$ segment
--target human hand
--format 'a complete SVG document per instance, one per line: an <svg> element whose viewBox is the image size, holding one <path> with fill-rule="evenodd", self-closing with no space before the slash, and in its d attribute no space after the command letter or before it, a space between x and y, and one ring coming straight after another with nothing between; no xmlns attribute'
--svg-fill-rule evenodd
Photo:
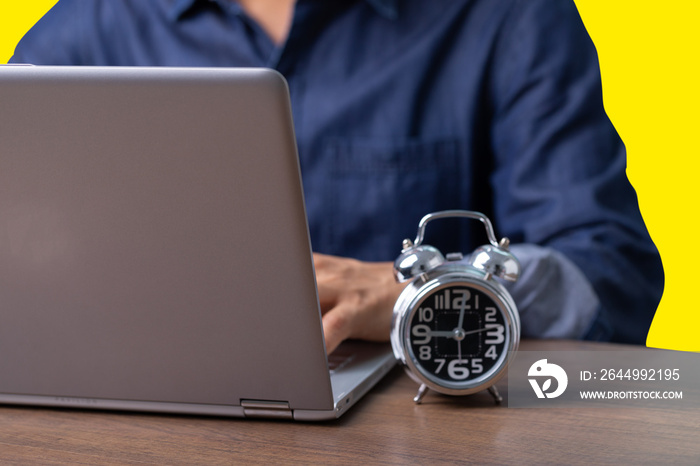
<svg viewBox="0 0 700 466"><path fill-rule="evenodd" d="M314 253L314 261L327 351L329 355L344 339L353 338L375 341L388 341L394 304L406 284L396 283L393 274L393 264L389 262L365 262L347 258Z"/></svg>

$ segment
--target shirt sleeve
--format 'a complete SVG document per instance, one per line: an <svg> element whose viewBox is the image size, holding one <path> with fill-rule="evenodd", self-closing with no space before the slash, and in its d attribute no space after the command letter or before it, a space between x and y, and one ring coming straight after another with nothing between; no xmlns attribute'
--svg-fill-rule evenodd
<svg viewBox="0 0 700 466"><path fill-rule="evenodd" d="M594 319L583 333L589 339L644 343L663 289L663 271L658 253L649 236L640 213L636 195L626 176L626 150L604 111L600 75L596 51L581 21L573 1L549 0L515 1L494 52L492 100L492 143L495 165L491 181L494 193L494 215L499 231L516 243L536 244L550 250L552 255L525 248L525 277L515 292L524 300L521 306L525 331L554 336L573 336L583 328L591 313L590 305L579 302L578 295L588 296L591 303L597 301ZM549 311L542 310L551 298Z"/></svg>
<svg viewBox="0 0 700 466"><path fill-rule="evenodd" d="M511 251L520 261L522 269L519 279L513 283L509 282L505 284L514 300L518 303L522 326L522 337L527 338L556 338L581 339L588 333L593 324L600 306L600 302L588 279L574 263L561 253L553 249L531 244L516 244L511 247Z"/></svg>

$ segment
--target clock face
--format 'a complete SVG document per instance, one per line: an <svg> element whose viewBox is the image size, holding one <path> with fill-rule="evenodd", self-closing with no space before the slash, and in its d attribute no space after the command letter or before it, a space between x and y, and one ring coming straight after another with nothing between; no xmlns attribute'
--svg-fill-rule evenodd
<svg viewBox="0 0 700 466"><path fill-rule="evenodd" d="M412 355L411 359L424 376L442 385L457 389L471 387L492 376L503 364L511 337L508 322L492 295L478 288L460 283L440 287L430 292L419 304L413 314L406 330L407 345Z"/></svg>

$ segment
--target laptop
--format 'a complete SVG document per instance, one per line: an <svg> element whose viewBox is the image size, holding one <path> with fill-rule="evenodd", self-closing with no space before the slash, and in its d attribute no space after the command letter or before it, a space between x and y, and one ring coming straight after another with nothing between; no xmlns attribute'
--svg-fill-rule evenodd
<svg viewBox="0 0 700 466"><path fill-rule="evenodd" d="M390 370L395 361L388 344L348 342L330 356L341 361L333 371L326 355L287 84L278 72L264 69L212 69L4 66L0 67L0 393L0 403L11 404L325 421L339 417Z"/></svg>

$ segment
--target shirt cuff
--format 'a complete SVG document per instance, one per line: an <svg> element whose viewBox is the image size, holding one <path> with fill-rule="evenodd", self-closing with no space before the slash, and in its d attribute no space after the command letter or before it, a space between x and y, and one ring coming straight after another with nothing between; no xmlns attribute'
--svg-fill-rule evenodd
<svg viewBox="0 0 700 466"><path fill-rule="evenodd" d="M520 311L522 336L526 338L555 338L582 339L591 327L599 311L600 302L590 283L583 273L572 261L556 250L532 244L515 244L510 247L511 251L521 263L521 273L517 282L504 283Z"/></svg>

